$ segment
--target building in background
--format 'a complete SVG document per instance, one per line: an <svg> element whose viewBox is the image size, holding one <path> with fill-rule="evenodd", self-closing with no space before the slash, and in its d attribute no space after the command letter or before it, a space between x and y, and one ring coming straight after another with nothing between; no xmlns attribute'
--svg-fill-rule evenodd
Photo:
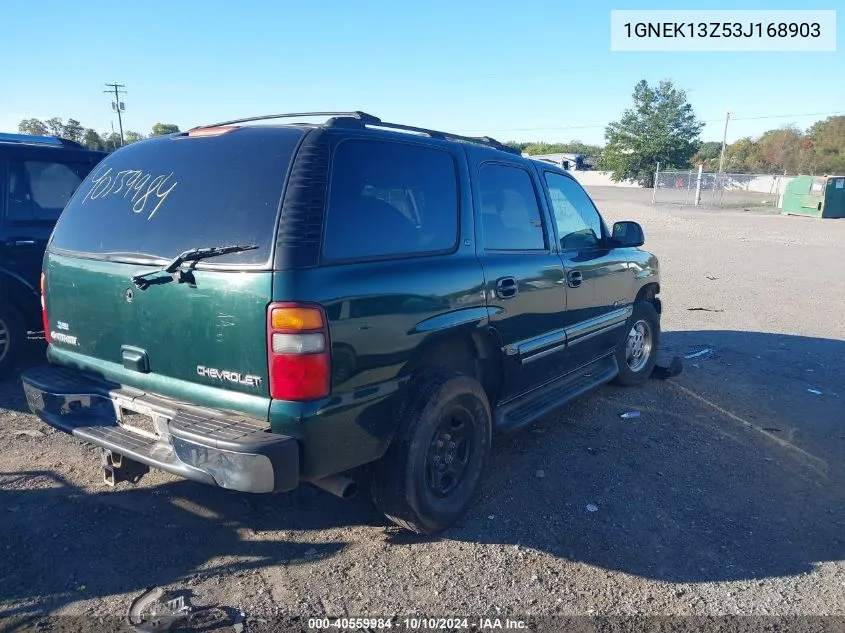
<svg viewBox="0 0 845 633"><path fill-rule="evenodd" d="M534 155L524 154L522 155L532 159L551 163L560 166L567 170L585 171L590 169L590 165L588 164L586 155L578 153L553 153L549 154Z"/></svg>

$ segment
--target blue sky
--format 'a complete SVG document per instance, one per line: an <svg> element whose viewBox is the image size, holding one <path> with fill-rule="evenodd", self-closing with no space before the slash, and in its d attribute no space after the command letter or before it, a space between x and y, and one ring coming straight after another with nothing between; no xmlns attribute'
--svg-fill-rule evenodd
<svg viewBox="0 0 845 633"><path fill-rule="evenodd" d="M573 2L438 0L402 3L380 0L310 4L300 2L243 0L236 4L205 0L122 2L91 0L81 3L35 0L4 5L0 46L3 74L0 90L0 131L15 131L21 117L72 117L101 131L109 130L113 119L104 82L126 83L124 128L147 133L156 121L175 123L182 127L257 114L302 110L361 109L387 120L475 134L488 134L500 139L602 142L605 125L630 105L633 85L642 77L653 83L666 77L685 90L699 118L708 121L703 140L720 140L726 109L734 111L728 141L790 123L805 127L821 117L794 114L845 112L843 10L838 16L838 52L794 53L635 53L610 51L610 9L679 9L677 2ZM727 9L836 9L838 2L771 2L709 3L688 8ZM741 120L774 115L791 115L770 119Z"/></svg>

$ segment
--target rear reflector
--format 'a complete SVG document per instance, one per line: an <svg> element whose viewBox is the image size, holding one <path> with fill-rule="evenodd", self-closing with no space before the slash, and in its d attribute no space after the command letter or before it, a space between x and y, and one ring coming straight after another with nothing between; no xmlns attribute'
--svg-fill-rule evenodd
<svg viewBox="0 0 845 633"><path fill-rule="evenodd" d="M40 294L42 318L45 338L48 344L51 343L51 338L49 328L49 324L46 301L46 283L44 274L42 271L40 279Z"/></svg>
<svg viewBox="0 0 845 633"><path fill-rule="evenodd" d="M268 305L267 327L270 388L271 398L292 401L314 400L328 396L330 391L330 357L327 322L324 312L321 307L286 303L277 303Z"/></svg>

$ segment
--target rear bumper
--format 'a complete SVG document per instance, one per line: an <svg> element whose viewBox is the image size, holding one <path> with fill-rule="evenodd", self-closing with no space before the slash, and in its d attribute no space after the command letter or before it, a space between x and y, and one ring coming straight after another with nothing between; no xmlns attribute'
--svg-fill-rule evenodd
<svg viewBox="0 0 845 633"><path fill-rule="evenodd" d="M299 444L294 438L271 433L266 422L170 402L160 398L52 365L45 365L25 371L22 380L29 407L44 422L79 439L146 465L192 480L229 489L257 493L290 491L299 484ZM121 405L150 412L155 421L158 436L152 437L129 430L118 424L117 409Z"/></svg>

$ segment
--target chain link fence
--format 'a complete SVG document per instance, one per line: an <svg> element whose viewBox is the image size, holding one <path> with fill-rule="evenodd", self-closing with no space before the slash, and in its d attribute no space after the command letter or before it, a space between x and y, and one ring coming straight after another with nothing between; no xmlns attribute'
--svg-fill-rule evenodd
<svg viewBox="0 0 845 633"><path fill-rule="evenodd" d="M747 207L778 208L780 198L786 187L787 177L778 175L719 173L700 173L696 170L678 171L667 171L656 172L652 202L659 204L672 204L686 206L719 207L732 208Z"/></svg>

